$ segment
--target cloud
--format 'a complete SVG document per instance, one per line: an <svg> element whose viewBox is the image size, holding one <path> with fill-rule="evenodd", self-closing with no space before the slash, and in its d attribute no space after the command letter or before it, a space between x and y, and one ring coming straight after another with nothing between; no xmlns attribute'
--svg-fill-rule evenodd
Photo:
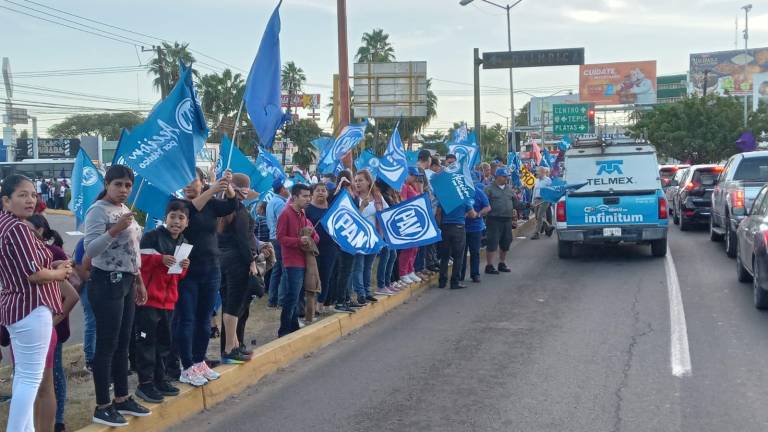
<svg viewBox="0 0 768 432"><path fill-rule="evenodd" d="M564 9L561 13L565 17L576 21L593 24L607 21L615 17L615 15L610 13L597 10L581 9Z"/></svg>

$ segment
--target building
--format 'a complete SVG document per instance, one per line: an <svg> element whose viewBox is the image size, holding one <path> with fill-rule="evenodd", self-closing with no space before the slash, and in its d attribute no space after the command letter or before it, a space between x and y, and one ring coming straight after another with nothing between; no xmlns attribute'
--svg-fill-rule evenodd
<svg viewBox="0 0 768 432"><path fill-rule="evenodd" d="M658 76L656 81L657 87L657 104L662 104L675 102L683 99L687 94L688 82L686 74L680 74L676 75L672 75Z"/></svg>

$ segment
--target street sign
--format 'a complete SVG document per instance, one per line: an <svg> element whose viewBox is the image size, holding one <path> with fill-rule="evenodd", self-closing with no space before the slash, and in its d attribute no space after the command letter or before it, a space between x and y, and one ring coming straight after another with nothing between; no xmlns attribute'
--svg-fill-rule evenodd
<svg viewBox="0 0 768 432"><path fill-rule="evenodd" d="M589 112L591 108L591 104L553 104L553 134L588 133L590 130L590 125Z"/></svg>
<svg viewBox="0 0 768 432"><path fill-rule="evenodd" d="M427 113L428 96L427 91L427 64L424 60L413 62L363 63L355 63L353 80L354 88L354 98L352 106L354 117L363 118L370 117L377 118L426 117Z"/></svg>
<svg viewBox="0 0 768 432"><path fill-rule="evenodd" d="M320 94L294 94L290 102L290 107L295 108L305 108L303 109L311 108L315 109L320 107ZM289 105L289 95L285 94L281 94L281 104L283 108L287 108Z"/></svg>
<svg viewBox="0 0 768 432"><path fill-rule="evenodd" d="M584 65L584 48L567 48L565 49L533 50L519 51L487 52L483 54L482 64L484 69L516 68L533 67L559 66L572 65Z"/></svg>
<svg viewBox="0 0 768 432"><path fill-rule="evenodd" d="M3 115L3 123L14 125L24 124L24 125L28 124L29 117L27 109L21 108L11 108L10 112L6 106L6 114Z"/></svg>

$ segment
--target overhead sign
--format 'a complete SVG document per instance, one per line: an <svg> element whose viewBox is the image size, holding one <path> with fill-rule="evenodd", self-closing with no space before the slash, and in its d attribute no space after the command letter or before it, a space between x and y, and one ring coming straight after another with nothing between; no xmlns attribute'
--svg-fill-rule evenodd
<svg viewBox="0 0 768 432"><path fill-rule="evenodd" d="M427 80L426 73L427 63L423 61L416 62L362 63L354 64L354 96L353 105L354 117L361 118L389 118L412 117L427 117Z"/></svg>
<svg viewBox="0 0 768 432"><path fill-rule="evenodd" d="M71 139L65 138L50 139L46 138L38 138L38 145L39 150L38 157L42 159L71 158L75 158L81 146L80 139L75 138ZM16 156L17 160L28 159L33 157L33 139L17 139L16 144Z"/></svg>
<svg viewBox="0 0 768 432"><path fill-rule="evenodd" d="M3 115L3 123L15 125L22 124L28 124L29 117L27 109L23 108L12 108L9 110L6 106L6 114Z"/></svg>
<svg viewBox="0 0 768 432"><path fill-rule="evenodd" d="M294 108L315 109L320 108L320 94L295 94L290 100L290 107ZM285 108L289 107L289 95L285 94L281 94L281 105Z"/></svg>
<svg viewBox="0 0 768 432"><path fill-rule="evenodd" d="M553 134L585 133L589 132L589 125L590 127L589 116L590 104L555 104L553 107Z"/></svg>
<svg viewBox="0 0 768 432"><path fill-rule="evenodd" d="M561 95L542 97L532 97L530 100L529 110L528 111L529 121L528 125L531 126L540 127L543 122L545 126L551 127L552 123L553 105L558 104L572 104L579 103L579 94L573 94L571 95Z"/></svg>
<svg viewBox="0 0 768 432"><path fill-rule="evenodd" d="M768 71L768 47L746 50L737 50L690 54L690 73L691 85L694 93L702 95L705 85L704 77L706 72L706 86L708 94L731 95L753 95L753 75Z"/></svg>
<svg viewBox="0 0 768 432"><path fill-rule="evenodd" d="M636 104L655 104L657 96L656 91L656 61L627 62L583 65L579 69L580 74L579 82L581 102L591 102L603 105Z"/></svg>
<svg viewBox="0 0 768 432"><path fill-rule="evenodd" d="M564 49L533 50L519 51L485 52L482 60L484 69L516 68L553 66L580 65L584 65L584 48L568 48Z"/></svg>

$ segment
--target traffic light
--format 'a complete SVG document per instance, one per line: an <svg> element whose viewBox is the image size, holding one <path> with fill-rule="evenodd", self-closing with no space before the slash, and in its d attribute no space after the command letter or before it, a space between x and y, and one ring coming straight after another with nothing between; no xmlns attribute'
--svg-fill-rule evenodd
<svg viewBox="0 0 768 432"><path fill-rule="evenodd" d="M593 132L595 128L595 116L596 112L593 104L589 108L587 113L588 117L589 124L590 130L591 131Z"/></svg>

